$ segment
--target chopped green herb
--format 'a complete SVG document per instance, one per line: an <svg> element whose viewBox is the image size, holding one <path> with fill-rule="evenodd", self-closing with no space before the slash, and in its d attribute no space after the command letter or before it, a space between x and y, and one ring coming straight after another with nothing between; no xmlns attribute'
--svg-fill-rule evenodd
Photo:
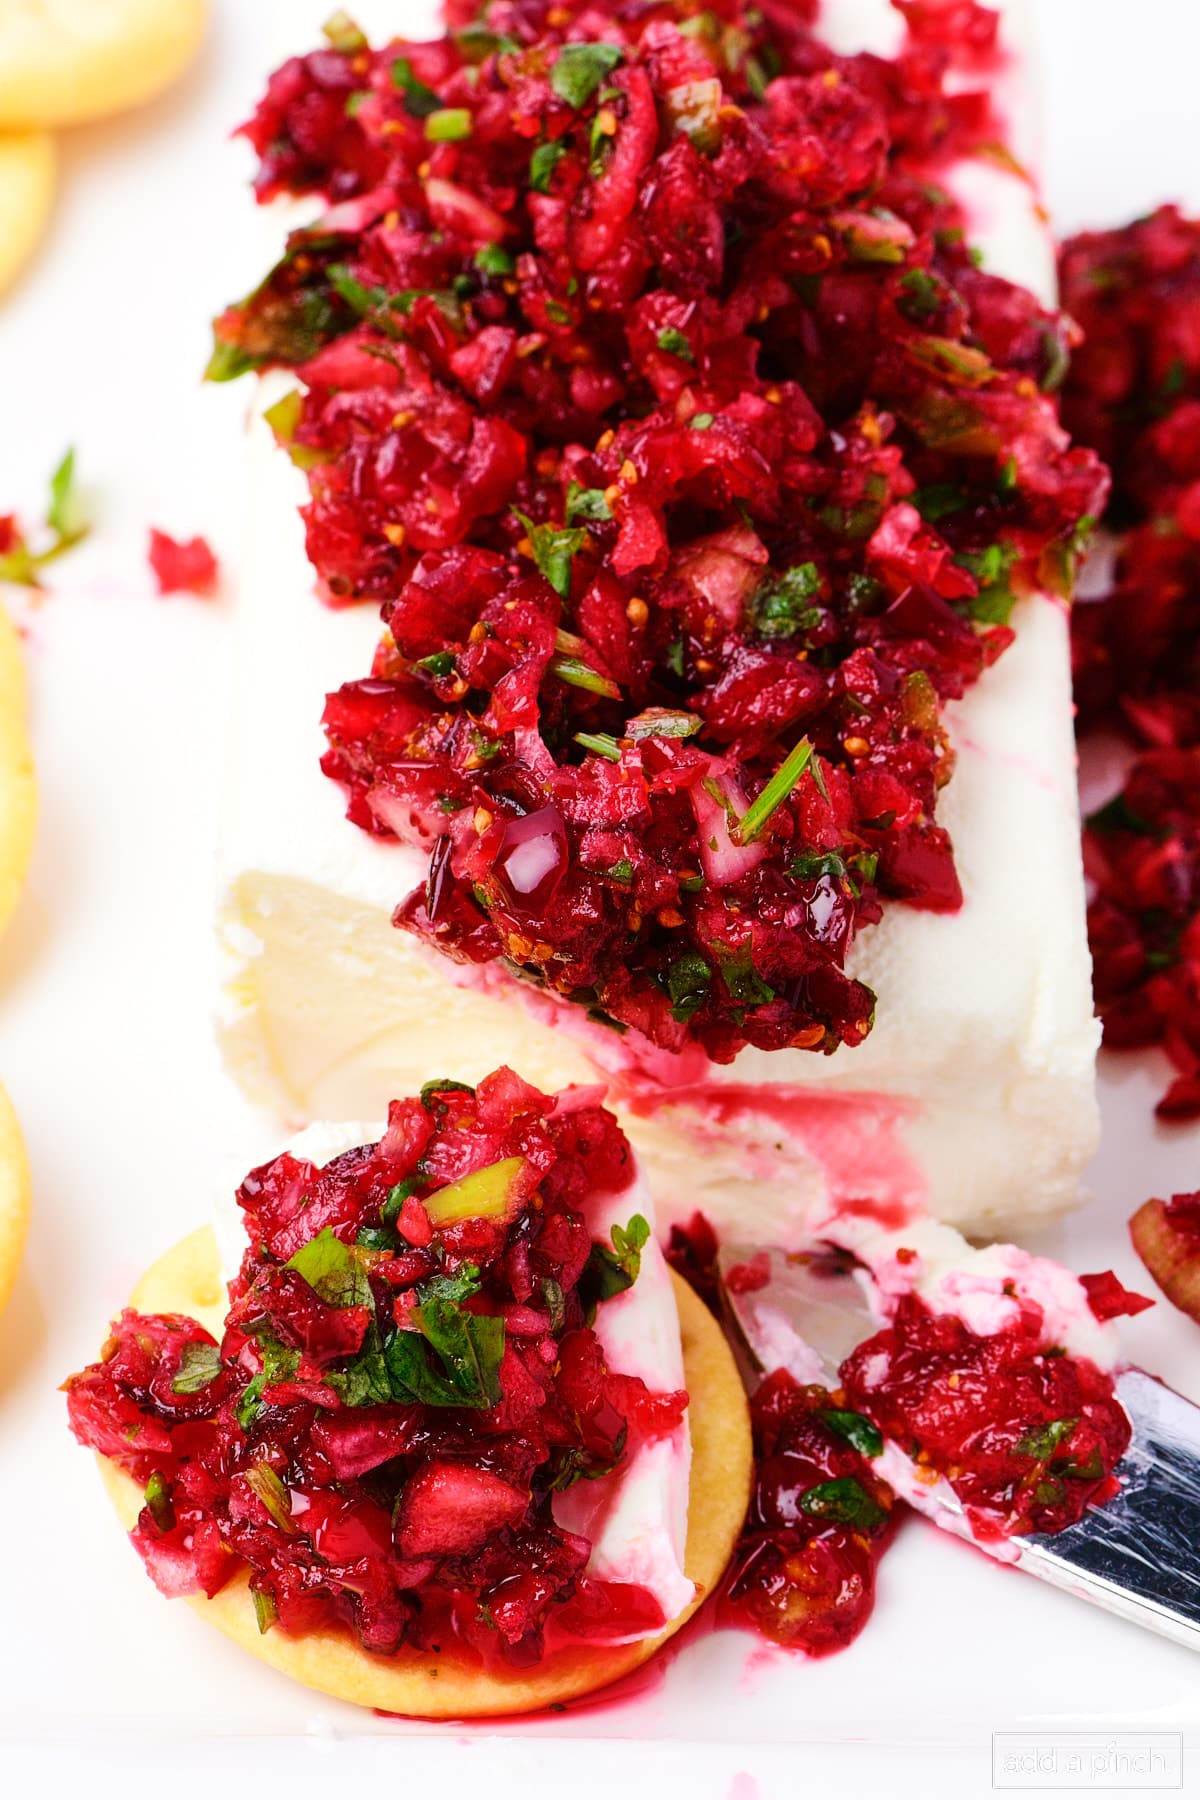
<svg viewBox="0 0 1200 1800"><path fill-rule="evenodd" d="M522 49L521 42L510 36L496 33L482 23L473 22L455 34L455 41L467 61L482 62L489 54L519 54Z"/></svg>
<svg viewBox="0 0 1200 1800"><path fill-rule="evenodd" d="M333 49L341 53L355 54L368 48L368 39L345 10L337 10L326 22L322 28L323 34Z"/></svg>
<svg viewBox="0 0 1200 1800"><path fill-rule="evenodd" d="M585 488L573 481L569 484L565 505L566 518L568 525L578 517L591 522L605 522L613 518L603 490L596 488Z"/></svg>
<svg viewBox="0 0 1200 1800"><path fill-rule="evenodd" d="M513 509L524 530L530 546L530 552L539 570L563 599L569 596L574 555L589 540L586 527L561 527L548 523L536 524L525 514Z"/></svg>
<svg viewBox="0 0 1200 1800"><path fill-rule="evenodd" d="M678 1022L685 1023L706 1002L712 977L712 968L699 952L687 952L672 964L667 973L667 990L672 1002L673 1017Z"/></svg>
<svg viewBox="0 0 1200 1800"><path fill-rule="evenodd" d="M606 877L626 886L631 883L634 877L634 867L632 861L628 859L622 859L609 867L605 872Z"/></svg>
<svg viewBox="0 0 1200 1800"><path fill-rule="evenodd" d="M961 552L953 559L974 576L979 584L979 593L967 603L971 617L982 623L1007 624L1016 599L1009 577L1014 564L1019 560L1019 551L1013 546L999 540L979 553Z"/></svg>
<svg viewBox="0 0 1200 1800"><path fill-rule="evenodd" d="M273 1597L267 1592L251 1585L251 1594L257 1626L260 1634L265 1635L277 1619L277 1608Z"/></svg>
<svg viewBox="0 0 1200 1800"><path fill-rule="evenodd" d="M553 175L559 161L565 153L567 146L563 141L552 141L537 146L531 154L529 173L529 184L532 191L544 194L549 193Z"/></svg>
<svg viewBox="0 0 1200 1800"><path fill-rule="evenodd" d="M621 698L621 690L617 684L599 673L589 665L570 655L557 654L550 659L549 671L569 685L615 700Z"/></svg>
<svg viewBox="0 0 1200 1800"><path fill-rule="evenodd" d="M821 579L816 565L810 561L788 568L777 581L760 588L750 604L754 625L761 635L768 638L790 638L798 632L809 629L819 621L820 611L810 603L820 591Z"/></svg>
<svg viewBox="0 0 1200 1800"><path fill-rule="evenodd" d="M473 133L473 115L468 108L440 108L425 115L425 135L429 142L451 142L464 140Z"/></svg>
<svg viewBox="0 0 1200 1800"><path fill-rule="evenodd" d="M443 679L455 671L456 657L452 651L442 651L420 659L411 666L428 674L435 680Z"/></svg>
<svg viewBox="0 0 1200 1800"><path fill-rule="evenodd" d="M599 755L612 762L619 763L621 759L621 751L617 740L609 734L581 732L574 734L574 741L586 750Z"/></svg>
<svg viewBox="0 0 1200 1800"><path fill-rule="evenodd" d="M256 1374L247 1385L237 1403L235 1413L240 1429L248 1434L262 1409L261 1396L267 1384L265 1371Z"/></svg>
<svg viewBox="0 0 1200 1800"><path fill-rule="evenodd" d="M628 1428L624 1424L615 1438L611 1453L606 1455L579 1445L555 1446L551 1456L552 1473L547 1484L550 1491L559 1493L572 1486L576 1481L600 1479L612 1473L619 1463L625 1451Z"/></svg>
<svg viewBox="0 0 1200 1800"><path fill-rule="evenodd" d="M650 1238L649 1224L641 1214L634 1214L626 1227L614 1224L611 1229L611 1248L601 1244L593 1245L579 1285L587 1297L588 1310L601 1301L611 1298L633 1286L640 1272L641 1252Z"/></svg>
<svg viewBox="0 0 1200 1800"><path fill-rule="evenodd" d="M1071 1434L1079 1422L1078 1417L1057 1419L1032 1429L1017 1442L1014 1449L1017 1454L1033 1457L1040 1461L1046 1461L1052 1458L1059 1445Z"/></svg>
<svg viewBox="0 0 1200 1800"><path fill-rule="evenodd" d="M344 1371L332 1371L325 1378L346 1407L389 1404L394 1397L392 1386L376 1327L372 1325L366 1335L362 1349L348 1364Z"/></svg>
<svg viewBox="0 0 1200 1800"><path fill-rule="evenodd" d="M1070 353L1059 331L1052 325L1047 324L1042 327L1042 333L1045 367L1039 384L1043 392L1053 393L1060 389L1067 376L1070 366Z"/></svg>
<svg viewBox="0 0 1200 1800"><path fill-rule="evenodd" d="M499 1367L503 1356L505 1329L503 1318L466 1312L456 1298L435 1291L433 1282L418 1286L421 1303L414 1316L418 1320L421 1333L438 1358L455 1398L450 1404L484 1408L495 1405L500 1398ZM403 1366L406 1380L412 1377L412 1361L406 1344L385 1353L395 1389L397 1372ZM397 1332L392 1340L393 1347L412 1337L411 1333Z"/></svg>
<svg viewBox="0 0 1200 1800"><path fill-rule="evenodd" d="M246 1481L279 1529L289 1533L295 1532L296 1527L292 1519L291 1498L289 1491L276 1471L267 1462L255 1462L246 1472Z"/></svg>
<svg viewBox="0 0 1200 1800"><path fill-rule="evenodd" d="M870 1419L858 1412L843 1409L829 1408L820 1410L818 1415L833 1432L847 1441L860 1454L868 1458L876 1458L882 1454L884 1446L882 1434Z"/></svg>
<svg viewBox="0 0 1200 1800"><path fill-rule="evenodd" d="M698 431L706 431L711 428L714 422L715 415L708 412L699 412L693 415L689 423L690 429Z"/></svg>
<svg viewBox="0 0 1200 1800"><path fill-rule="evenodd" d="M339 296L361 317L369 319L385 331L389 329L389 315L395 313L407 317L419 299L431 298L452 321L461 317L458 299L450 290L410 289L393 292L380 286L369 287L357 280L344 265L331 264L327 272L332 286Z"/></svg>
<svg viewBox="0 0 1200 1800"><path fill-rule="evenodd" d="M394 1225L398 1218L404 1203L415 1191L418 1184L415 1178L410 1177L392 1187L380 1209L380 1221L386 1226Z"/></svg>
<svg viewBox="0 0 1200 1800"><path fill-rule="evenodd" d="M777 808L790 796L812 759L814 749L808 739L802 739L788 754L781 766L765 785L740 821L736 821L731 832L736 842L744 845L754 842L764 829Z"/></svg>
<svg viewBox="0 0 1200 1800"><path fill-rule="evenodd" d="M900 279L898 284L902 292L897 301L898 310L907 318L915 322L921 322L937 311L942 303L944 296L942 282L924 268L914 268L907 271Z"/></svg>
<svg viewBox="0 0 1200 1800"><path fill-rule="evenodd" d="M472 1085L450 1078L438 1078L425 1083L420 1090L420 1103L427 1110L431 1110L437 1103L436 1097L443 1093L462 1093L474 1095L475 1089Z"/></svg>
<svg viewBox="0 0 1200 1800"><path fill-rule="evenodd" d="M550 85L555 95L576 110L585 105L605 77L622 59L624 52L620 46L603 42L579 42L563 46L550 73Z"/></svg>
<svg viewBox="0 0 1200 1800"><path fill-rule="evenodd" d="M694 364L695 357L687 336L680 330L674 327L666 327L658 333L657 342L659 349Z"/></svg>
<svg viewBox="0 0 1200 1800"><path fill-rule="evenodd" d="M159 1530L164 1533L171 1530L176 1522L168 1483L161 1471L156 1471L151 1475L144 1492L144 1500Z"/></svg>
<svg viewBox="0 0 1200 1800"><path fill-rule="evenodd" d="M717 946L717 953L722 979L731 997L744 1005L755 1006L767 1004L775 997L775 991L761 979L753 965L749 947L733 952L722 946Z"/></svg>
<svg viewBox="0 0 1200 1800"><path fill-rule="evenodd" d="M172 1381L172 1391L181 1394L195 1394L208 1387L221 1374L222 1366L219 1347L215 1344L192 1341L184 1346L179 1366Z"/></svg>
<svg viewBox="0 0 1200 1800"><path fill-rule="evenodd" d="M371 1307L373 1303L369 1281L366 1272L349 1247L336 1237L331 1227L327 1227L301 1247L284 1265L299 1274L327 1304L340 1308L355 1306Z"/></svg>
<svg viewBox="0 0 1200 1800"><path fill-rule="evenodd" d="M935 483L917 489L911 496L911 502L925 521L934 523L963 509L970 503L970 496L962 487L952 483Z"/></svg>
<svg viewBox="0 0 1200 1800"><path fill-rule="evenodd" d="M870 1532L883 1523L887 1515L884 1510L853 1477L845 1477L815 1485L800 1496L799 1505L802 1510L815 1518L843 1525L856 1530Z"/></svg>
<svg viewBox="0 0 1200 1800"><path fill-rule="evenodd" d="M516 267L515 260L510 253L497 244L486 244L477 251L475 257L475 265L486 275L499 277L513 273Z"/></svg>
<svg viewBox="0 0 1200 1800"><path fill-rule="evenodd" d="M401 57L392 62L391 77L393 85L404 93L405 110L414 118L425 118L440 110L442 103L436 92L414 76L409 58Z"/></svg>
<svg viewBox="0 0 1200 1800"><path fill-rule="evenodd" d="M690 712L665 708L651 707L627 722L625 735L636 741L654 737L684 739L691 737L701 730L703 722L698 715Z"/></svg>

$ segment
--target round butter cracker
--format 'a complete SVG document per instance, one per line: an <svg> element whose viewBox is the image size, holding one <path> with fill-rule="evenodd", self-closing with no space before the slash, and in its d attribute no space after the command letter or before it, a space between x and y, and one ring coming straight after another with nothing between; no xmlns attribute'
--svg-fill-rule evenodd
<svg viewBox="0 0 1200 1800"><path fill-rule="evenodd" d="M18 632L0 605L0 932L7 925L23 886L33 846L37 807L36 787L32 756L26 729L25 676Z"/></svg>
<svg viewBox="0 0 1200 1800"><path fill-rule="evenodd" d="M46 130L0 130L0 294L10 287L32 256L44 234L52 212L56 187L57 153L54 137ZM3 35L3 0L0 0L0 39ZM4 83L2 53L0 49L0 84Z"/></svg>
<svg viewBox="0 0 1200 1800"><path fill-rule="evenodd" d="M106 117L153 98L172 83L192 61L202 41L207 23L208 0L0 0L0 129L75 125Z"/></svg>
<svg viewBox="0 0 1200 1800"><path fill-rule="evenodd" d="M749 1500L752 1448L746 1400L734 1360L718 1324L690 1288L675 1277L688 1393L692 1456L686 1570L698 1589L693 1605L658 1636L632 1644L559 1653L536 1668L499 1672L431 1653L407 1650L387 1659L366 1653L347 1635L328 1630L290 1638L278 1629L260 1634L244 1571L214 1597L194 1596L189 1603L224 1634L281 1672L339 1699L393 1714L424 1718L486 1718L538 1711L595 1691L635 1670L678 1630L719 1583L738 1536ZM219 1341L226 1307L214 1233L206 1227L181 1242L146 1273L130 1300L139 1311L180 1313L197 1318ZM145 1500L136 1483L101 1456L99 1462L106 1489L126 1529L131 1529Z"/></svg>
<svg viewBox="0 0 1200 1800"><path fill-rule="evenodd" d="M0 1312L5 1307L14 1285L27 1233L30 1208L30 1174L23 1140L16 1114L4 1089L0 1087Z"/></svg>

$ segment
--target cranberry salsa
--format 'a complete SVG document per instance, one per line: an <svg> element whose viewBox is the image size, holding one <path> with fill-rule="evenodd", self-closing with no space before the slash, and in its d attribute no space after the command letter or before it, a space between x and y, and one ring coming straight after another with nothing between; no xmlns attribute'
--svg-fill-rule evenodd
<svg viewBox="0 0 1200 1800"><path fill-rule="evenodd" d="M1111 462L1115 482L1107 524L1120 535L1111 587L1098 601L1078 606L1073 615L1075 679L1081 729L1114 728L1137 750L1120 792L1086 822L1085 857L1093 888L1089 919L1098 1009L1109 1048L1163 1046L1176 1072L1156 1111L1162 1120L1187 1121L1200 1117L1200 225L1167 206L1123 229L1079 235L1062 248L1060 268L1064 300L1087 333L1064 390L1064 413L1074 432Z"/></svg>
<svg viewBox="0 0 1200 1800"><path fill-rule="evenodd" d="M287 365L301 383L268 416L308 480L307 545L326 601L377 605L386 628L372 668L327 699L325 772L345 788L356 825L427 851L428 880L398 904L394 922L460 962L502 969L670 1052L693 1046L726 1063L745 1045L830 1051L870 1031L875 996L844 972L853 937L891 901L954 910L962 896L936 797L954 768L943 712L1010 643L1013 600L1032 585L1067 595L1081 538L1105 501L1106 477L1094 452L1070 447L1054 398L1077 333L1026 291L981 269L941 172L962 156L997 156L1002 130L987 98L996 16L977 4L901 4L908 34L897 57L834 54L817 33L812 4L682 0L492 0L478 19L454 2L444 38L372 48L345 14L329 22L326 46L279 69L245 132L259 155L258 196L322 195L327 205L252 295L217 320L213 376Z"/></svg>
<svg viewBox="0 0 1200 1800"><path fill-rule="evenodd" d="M1131 1439L1130 1425L1107 1372L1047 1338L1043 1309L1024 1295L1009 1327L984 1336L950 1313L937 1313L911 1292L892 1304L888 1325L857 1347L839 1368L837 1389L800 1384L784 1369L766 1376L751 1400L757 1466L747 1519L723 1589L719 1615L731 1623L747 1624L775 1642L819 1656L843 1648L860 1633L873 1611L877 1564L895 1534L897 1496L879 1471L886 1441L912 1462L917 1483L947 1479L962 1503L974 1538L986 1544L1016 1535L1061 1531L1116 1492L1114 1472ZM711 1301L719 1295L716 1234L699 1213L686 1228L673 1227L667 1253L671 1265ZM1153 1304L1130 1292L1109 1271L1081 1278L1088 1308L1101 1323ZM843 1275L856 1263L851 1254L829 1247L806 1258L817 1270ZM752 1262L726 1271L727 1287L758 1287L770 1276ZM916 1252L900 1250L897 1261L916 1264Z"/></svg>
<svg viewBox="0 0 1200 1800"><path fill-rule="evenodd" d="M583 1212L589 1195L622 1193L633 1184L633 1156L614 1118L581 1089L548 1098L503 1069L472 1088L433 1081L419 1098L392 1103L383 1139L337 1156L323 1168L286 1153L248 1175L238 1192L248 1240L219 1342L191 1318L123 1312L98 1361L66 1384L73 1432L145 1487L145 1502L132 1539L163 1592L214 1594L246 1568L260 1627L294 1633L339 1626L375 1654L440 1647L523 1667L557 1645L649 1633L667 1621L648 1590L588 1574L590 1541L557 1525L553 1499L574 1483L620 1473L637 1447L677 1432L685 1416L686 1392L652 1393L641 1379L608 1367L593 1325L598 1309L636 1282L649 1228L636 1212L603 1243L593 1242Z"/></svg>

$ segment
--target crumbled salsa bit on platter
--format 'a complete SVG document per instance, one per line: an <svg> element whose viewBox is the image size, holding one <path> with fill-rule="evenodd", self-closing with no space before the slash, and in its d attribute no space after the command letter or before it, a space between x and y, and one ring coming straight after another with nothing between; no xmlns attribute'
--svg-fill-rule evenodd
<svg viewBox="0 0 1200 1800"><path fill-rule="evenodd" d="M216 557L205 539L199 536L186 540L177 540L156 528L150 529L147 557L161 596L185 592L207 599L214 594L219 577L219 566Z"/></svg>

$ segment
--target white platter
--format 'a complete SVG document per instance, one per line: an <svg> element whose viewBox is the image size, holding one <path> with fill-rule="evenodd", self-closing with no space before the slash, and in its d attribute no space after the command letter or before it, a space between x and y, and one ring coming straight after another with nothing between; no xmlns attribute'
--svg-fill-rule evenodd
<svg viewBox="0 0 1200 1800"><path fill-rule="evenodd" d="M36 1180L36 1215L27 1262L0 1334L0 1793L53 1792L51 1770L89 1794L209 1792L215 1782L294 1793L385 1778L449 1792L650 1791L669 1781L732 1800L811 1789L969 1794L989 1790L991 1732L1006 1729L1200 1732L1200 1665L1191 1656L1004 1570L913 1521L883 1565L877 1618L850 1653L816 1665L770 1655L729 1634L695 1638L652 1689L624 1702L496 1731L436 1731L366 1717L313 1697L236 1653L185 1609L160 1600L121 1541L88 1460L68 1435L58 1382L92 1356L104 1322L146 1262L207 1214L213 1185L260 1138L222 1079L211 1043L211 872L226 700L229 605L155 599L143 552L146 527L205 533L231 561L236 539L240 391L200 389L209 314L255 280L258 239L244 187L250 154L224 138L250 107L282 28L302 47L329 8L317 0L220 0L212 45L182 88L135 118L71 136L54 240L0 315L0 507L37 511L44 477L74 441L102 523L94 541L58 567L54 595L28 617L30 674L44 810L32 884L0 952L0 1070L25 1123ZM1062 228L1118 219L1171 195L1200 206L1192 128L1200 17L1180 0L1142 0L1134 27L1119 0L1046 0L1038 9L1045 61L1048 193ZM1200 1183L1200 1130L1152 1126L1165 1064L1122 1057L1103 1065L1104 1138L1089 1208L1036 1246L1144 1287L1123 1224L1141 1198ZM1164 1304L1127 1326L1131 1355L1200 1399L1200 1337ZM1138 65L1156 80L1115 92L1113 76L1136 28Z"/></svg>

